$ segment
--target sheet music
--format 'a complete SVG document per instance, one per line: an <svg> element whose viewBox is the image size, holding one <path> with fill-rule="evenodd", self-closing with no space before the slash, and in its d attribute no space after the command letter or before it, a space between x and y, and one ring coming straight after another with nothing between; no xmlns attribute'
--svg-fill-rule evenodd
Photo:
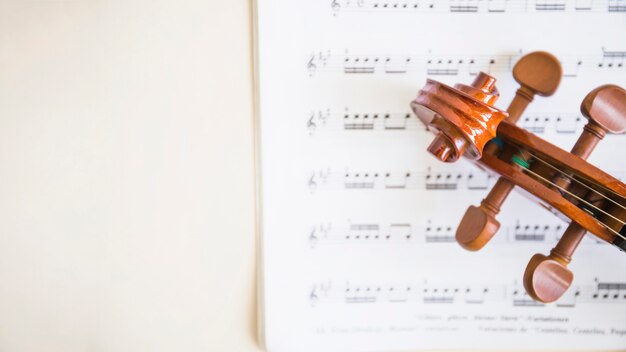
<svg viewBox="0 0 626 352"><path fill-rule="evenodd" d="M347 0L287 1L257 0L257 63L259 106L258 127L260 172L261 270L261 334L269 351L371 351L434 348L491 348L626 349L626 254L589 236L582 243L569 267L575 274L573 286L557 304L541 305L526 296L520 280L532 254L549 252L567 225L514 191L498 216L502 229L482 251L470 254L454 242L455 229L468 205L479 203L495 180L464 160L450 165L439 162L425 152L433 137L410 111L409 104L429 76L448 84L469 83L480 70L495 75L501 96L496 105L505 110L518 87L511 74L512 65L525 53L546 49L561 60L565 74L558 92L550 98L536 97L518 124L569 151L586 123L578 108L587 92L604 83L626 84L626 0L447 0ZM626 177L623 152L626 147L626 136L607 136L588 160L624 181Z"/></svg>

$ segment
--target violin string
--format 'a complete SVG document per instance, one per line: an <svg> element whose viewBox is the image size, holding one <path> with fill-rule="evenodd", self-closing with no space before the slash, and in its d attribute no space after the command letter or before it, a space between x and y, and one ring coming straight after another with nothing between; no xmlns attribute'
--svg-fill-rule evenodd
<svg viewBox="0 0 626 352"><path fill-rule="evenodd" d="M527 172L550 185L554 186L558 188L564 192L580 201L610 217L617 221L623 225L626 225L626 223L601 209L595 206L581 198L561 187L540 175L526 168L521 169ZM597 221L607 229L616 235L626 241L626 237L615 230L609 227L608 225L596 218Z"/></svg>
<svg viewBox="0 0 626 352"><path fill-rule="evenodd" d="M526 169L530 173L538 178L551 185L558 188L558 189L576 199L581 202L613 219L626 226L626 221L620 219L600 208L587 201L581 197L580 197L560 186L552 182L540 175L530 170Z"/></svg>
<svg viewBox="0 0 626 352"><path fill-rule="evenodd" d="M545 165L562 174L563 176L593 192L617 206L622 209L626 211L626 207L622 205L614 200L595 189L580 181L570 175L567 174L562 171L548 162L538 157L532 153L525 151L535 159L539 161ZM604 186L596 184L598 186L620 197L621 198L625 198L613 191L605 188Z"/></svg>
<svg viewBox="0 0 626 352"><path fill-rule="evenodd" d="M569 174L560 169L541 158L529 152L526 152L531 156L545 165L560 173L563 177L567 178L572 181L595 193L605 199L626 211L626 207L611 198L600 192L596 189L581 181ZM597 187L602 189L622 199L626 200L626 197L604 186L593 181L589 181L584 177L580 177L588 182L588 183L593 184Z"/></svg>

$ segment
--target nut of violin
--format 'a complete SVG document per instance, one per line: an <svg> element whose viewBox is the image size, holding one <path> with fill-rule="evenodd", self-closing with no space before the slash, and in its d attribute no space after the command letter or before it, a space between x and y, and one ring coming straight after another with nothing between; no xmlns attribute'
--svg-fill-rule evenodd
<svg viewBox="0 0 626 352"><path fill-rule="evenodd" d="M545 303L553 302L559 299L567 290L570 286L573 280L573 274L565 265L560 262L542 254L535 254L529 262L525 271L523 280L524 286L528 294L535 300Z"/></svg>
<svg viewBox="0 0 626 352"><path fill-rule="evenodd" d="M621 133L626 131L626 90L616 85L603 85L591 91L584 99L581 105L581 111L584 116L593 121L608 132L615 133Z"/></svg>
<svg viewBox="0 0 626 352"><path fill-rule="evenodd" d="M531 90L535 94L542 96L550 96L556 91L560 83L562 75L562 69L559 60L550 53L539 51L530 53L522 57L516 64L513 69L513 75L516 81L526 88Z"/></svg>
<svg viewBox="0 0 626 352"><path fill-rule="evenodd" d="M464 248L471 251L477 251L483 248L495 234L499 230L500 224L490 212L482 207L470 206L464 215L457 229L456 236L457 242Z"/></svg>

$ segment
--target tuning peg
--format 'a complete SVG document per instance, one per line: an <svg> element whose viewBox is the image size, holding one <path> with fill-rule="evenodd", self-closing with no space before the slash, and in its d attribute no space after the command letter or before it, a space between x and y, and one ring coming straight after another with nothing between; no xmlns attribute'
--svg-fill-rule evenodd
<svg viewBox="0 0 626 352"><path fill-rule="evenodd" d="M622 88L618 86L609 84L601 86L593 90L586 96L581 104L581 113L592 122L598 125L608 132L616 134L626 132L626 119L624 116L626 113L626 91Z"/></svg>
<svg viewBox="0 0 626 352"><path fill-rule="evenodd" d="M548 303L556 300L562 296L571 285L574 275L567 267L572 258L573 254L586 233L586 229L575 222L571 222L556 246L552 249L550 255L535 254L528 264L524 274L524 285L529 295L539 301ZM593 90L586 96L581 105L581 113L590 120L572 149L571 153L578 156L582 159L587 159L598 143L608 133L620 133L626 131L626 90L614 85L604 85ZM569 185L569 178L557 175L553 181L561 189L566 189Z"/></svg>
<svg viewBox="0 0 626 352"><path fill-rule="evenodd" d="M560 63L556 57L551 54L546 52L539 51L530 53L522 57L516 64L513 69L513 75L516 81L521 85L516 94L516 99L514 99L507 110L509 117L508 121L516 122L524 111L526 107L533 99L535 95L546 97L554 94L560 83L562 76L562 69Z"/></svg>
<svg viewBox="0 0 626 352"><path fill-rule="evenodd" d="M534 95L547 96L553 95L560 83L562 75L561 65L557 58L548 53L539 51L527 54L520 59L513 68L513 76L520 85L514 98L507 109L508 116L506 120L514 124L519 119L528 105L533 100ZM478 207L470 206L465 213L457 230L456 237L457 241L463 248L474 251L479 250L486 245L499 229L500 223L495 219L502 205L515 185L504 178L499 178L494 186ZM498 148L495 143L490 143L484 149L484 153L494 153Z"/></svg>

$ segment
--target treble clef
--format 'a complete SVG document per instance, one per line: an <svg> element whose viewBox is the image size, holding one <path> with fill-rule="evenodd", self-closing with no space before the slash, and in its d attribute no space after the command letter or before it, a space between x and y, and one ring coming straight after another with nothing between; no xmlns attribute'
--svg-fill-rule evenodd
<svg viewBox="0 0 626 352"><path fill-rule="evenodd" d="M311 291L309 295L309 299L311 304L313 307L317 305L319 299L317 293L317 288L318 287L314 286Z"/></svg>
<svg viewBox="0 0 626 352"><path fill-rule="evenodd" d="M309 241L311 248L314 248L316 245L318 241L318 237L316 235L316 230L317 229L313 228L309 235Z"/></svg>
<svg viewBox="0 0 626 352"><path fill-rule="evenodd" d="M315 193L315 192L317 188L317 184L316 180L315 173L313 173L310 178L308 182L308 186L310 190L311 193Z"/></svg>
<svg viewBox="0 0 626 352"><path fill-rule="evenodd" d="M317 69L317 65L315 63L315 54L313 54L307 64L307 69L309 73L310 76L313 76Z"/></svg>
<svg viewBox="0 0 626 352"><path fill-rule="evenodd" d="M337 0L333 0L331 3L331 7L333 11L333 15L336 16L339 11L341 7L341 6Z"/></svg>
<svg viewBox="0 0 626 352"><path fill-rule="evenodd" d="M313 113L311 113L311 115L307 123L307 128L309 132L309 135L313 135L313 134L315 131L317 126L315 122L314 123L314 118L315 114Z"/></svg>

